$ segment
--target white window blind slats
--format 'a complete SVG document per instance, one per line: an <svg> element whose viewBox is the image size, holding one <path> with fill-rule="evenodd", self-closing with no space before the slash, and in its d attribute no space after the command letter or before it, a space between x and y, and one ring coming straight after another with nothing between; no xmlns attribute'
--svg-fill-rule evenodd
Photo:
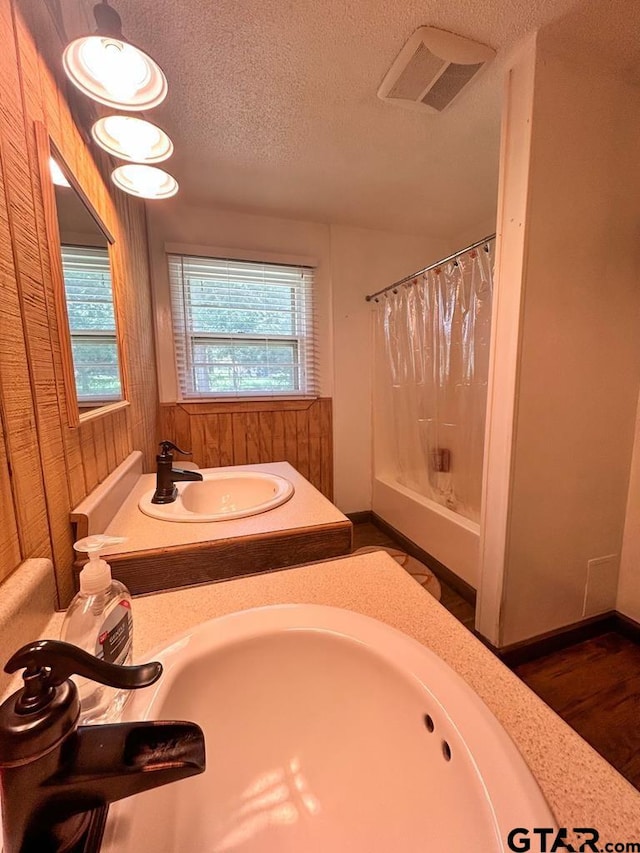
<svg viewBox="0 0 640 853"><path fill-rule="evenodd" d="M121 399L121 386L109 254L107 248L62 245L61 250L63 272L78 401L82 403L106 402Z"/></svg>
<svg viewBox="0 0 640 853"><path fill-rule="evenodd" d="M196 257L171 254L168 258L177 369L181 398L188 399L216 396L283 396L314 395L317 391L317 373L313 303L314 270L306 267Z"/></svg>
<svg viewBox="0 0 640 853"><path fill-rule="evenodd" d="M100 332L109 331L115 334L115 321L109 257L107 248L78 247L65 245L61 250L66 299L71 333L88 333L95 329Z"/></svg>

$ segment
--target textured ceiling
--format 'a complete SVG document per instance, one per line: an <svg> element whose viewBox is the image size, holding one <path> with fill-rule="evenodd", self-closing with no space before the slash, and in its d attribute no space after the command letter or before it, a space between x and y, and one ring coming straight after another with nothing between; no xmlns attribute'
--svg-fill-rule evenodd
<svg viewBox="0 0 640 853"><path fill-rule="evenodd" d="M127 37L149 51L165 69L170 83L168 101L147 116L164 126L175 142L177 152L167 166L181 184L181 199L191 203L450 238L485 225L495 213L503 68L507 49L524 35L566 11L576 0L413 0L391 3L386 0L220 0L210 3L199 0L115 0ZM379 84L407 38L421 25L437 26L483 42L498 50L498 57L447 112L434 116L415 113L382 103L376 95Z"/></svg>

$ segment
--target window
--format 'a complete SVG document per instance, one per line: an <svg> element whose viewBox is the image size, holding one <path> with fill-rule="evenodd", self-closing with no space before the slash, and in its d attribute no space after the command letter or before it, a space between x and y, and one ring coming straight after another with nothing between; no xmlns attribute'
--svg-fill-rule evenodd
<svg viewBox="0 0 640 853"><path fill-rule="evenodd" d="M177 369L182 399L217 396L272 396L311 395L316 392L316 370L313 325L312 295L314 270L308 267L169 254L168 258Z"/></svg>
<svg viewBox="0 0 640 853"><path fill-rule="evenodd" d="M120 400L122 395L108 248L100 248L62 245L61 250L63 271L78 401L82 404Z"/></svg>

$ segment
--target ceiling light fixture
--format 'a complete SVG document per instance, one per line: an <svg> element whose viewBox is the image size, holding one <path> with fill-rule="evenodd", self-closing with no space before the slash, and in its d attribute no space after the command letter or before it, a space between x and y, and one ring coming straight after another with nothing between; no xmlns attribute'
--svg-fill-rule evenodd
<svg viewBox="0 0 640 853"><path fill-rule="evenodd" d="M131 44L123 37L121 20L117 12L104 0L93 7L97 27L96 34L75 39L67 46L63 55L63 67L68 77L80 91L100 103L113 108L124 108L131 111L139 111L152 108L160 104L166 96L169 87L164 73L154 60L140 49Z"/></svg>
<svg viewBox="0 0 640 853"><path fill-rule="evenodd" d="M174 196L178 191L178 183L172 176L163 170L153 166L137 164L128 164L120 166L113 170L111 177L114 184L120 189L132 195L146 199L165 199Z"/></svg>
<svg viewBox="0 0 640 853"><path fill-rule="evenodd" d="M118 158L137 163L146 164L152 164L159 163L169 158L173 152L173 143L167 134L157 126L145 120L130 116L112 115L98 119L91 129L92 137L98 145L110 154Z"/></svg>

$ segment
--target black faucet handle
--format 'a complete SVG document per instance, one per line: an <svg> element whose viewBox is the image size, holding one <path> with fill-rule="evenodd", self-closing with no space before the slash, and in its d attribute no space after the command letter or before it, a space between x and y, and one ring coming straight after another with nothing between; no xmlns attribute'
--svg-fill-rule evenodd
<svg viewBox="0 0 640 853"><path fill-rule="evenodd" d="M172 442L167 440L160 441L160 446L162 451L162 455L165 456L169 455L172 451L176 451L182 455L189 456L193 455L191 451L184 451L180 449L177 445Z"/></svg>
<svg viewBox="0 0 640 853"><path fill-rule="evenodd" d="M60 641L46 639L27 644L13 654L4 667L5 672L12 673L24 668L23 678L25 685L16 709L26 714L38 710L51 701L53 690L75 674L117 689L136 689L150 686L158 680L162 673L162 666L158 661L136 666L122 666L106 662L71 644Z"/></svg>

